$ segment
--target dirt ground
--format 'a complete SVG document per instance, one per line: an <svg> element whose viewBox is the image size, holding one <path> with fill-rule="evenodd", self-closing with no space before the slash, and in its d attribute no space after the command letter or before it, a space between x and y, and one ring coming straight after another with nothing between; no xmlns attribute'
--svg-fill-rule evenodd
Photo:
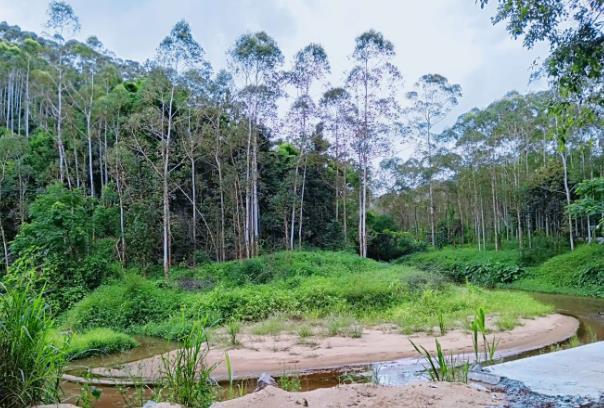
<svg viewBox="0 0 604 408"><path fill-rule="evenodd" d="M494 393L487 390L463 384L443 383L419 383L398 387L389 387L366 384L355 384L321 389L305 392L289 392L273 387L268 387L263 390L232 400L214 404L212 408L298 408L302 407L331 408L349 407L368 408L410 407L415 408L431 407L448 408L501 407L505 406L506 400L503 394Z"/></svg>
<svg viewBox="0 0 604 408"><path fill-rule="evenodd" d="M303 339L294 335L260 336L251 334L242 336L240 345L236 348L217 347L209 351L207 364L218 364L213 374L217 380L226 379L226 368L223 362L226 351L230 355L235 378L253 378L264 372L277 376L290 372L326 369L337 369L376 362L418 357L409 340L425 347L430 351L434 350L434 334L418 333L407 336L398 331L383 327L364 329L361 338L315 336ZM554 314L543 317L522 320L520 325L509 331L493 333L499 346L497 356L513 355L563 341L575 335L579 325L578 321L571 317L558 314ZM95 368L91 370L94 375L113 378L124 378L139 377L151 382L157 379L161 370L161 355L126 364L116 368ZM445 352L449 354L471 353L472 349L471 335L461 330L453 330L442 336L437 337Z"/></svg>

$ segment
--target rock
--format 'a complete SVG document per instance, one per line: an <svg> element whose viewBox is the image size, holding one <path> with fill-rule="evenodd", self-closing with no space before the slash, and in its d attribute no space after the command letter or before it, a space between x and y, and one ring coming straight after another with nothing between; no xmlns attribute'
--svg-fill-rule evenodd
<svg viewBox="0 0 604 408"><path fill-rule="evenodd" d="M497 385L500 381L502 377L482 371L470 371L468 374L468 378L469 380L492 385Z"/></svg>
<svg viewBox="0 0 604 408"><path fill-rule="evenodd" d="M270 375L266 373L262 373L259 377L257 381L257 385L254 391L255 392L257 392L267 387L268 386L277 386L276 382Z"/></svg>

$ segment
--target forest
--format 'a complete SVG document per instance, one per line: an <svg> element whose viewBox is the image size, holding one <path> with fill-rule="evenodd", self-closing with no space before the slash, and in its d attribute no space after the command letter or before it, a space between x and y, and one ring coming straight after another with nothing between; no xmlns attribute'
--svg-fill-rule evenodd
<svg viewBox="0 0 604 408"><path fill-rule="evenodd" d="M549 84L546 90L525 94L511 90L485 107L471 109L451 121L451 112L463 98L463 87L446 79L446 71L409 79L393 61L397 48L382 32L371 29L350 40L350 68L336 85L326 80L332 69L324 47L311 42L293 55L284 55L276 41L265 31L243 33L227 51L228 68L214 70L186 20L177 21L156 49L156 55L143 62L120 59L94 35L83 41L75 39L81 27L77 14L67 1L51 0L42 34L28 32L6 21L0 24L0 294L7 299L13 286L20 293L36 292L59 327L77 333L108 328L111 341L124 331L124 350L136 344L129 335L146 335L182 342L197 324L220 327L237 335L240 324L275 320L273 313L289 316L297 310L319 318L342 312L349 320L332 332L355 338L355 325L373 325L382 311L407 334L434 325L458 327L462 315L474 313L468 299L500 316L499 329L517 326L519 317L541 316L552 311L523 294L510 294L508 300L498 291L477 294L459 284L511 288L604 297L604 45L602 1L549 0L541 8L530 1L498 0L494 21L529 48L543 42L549 45L548 56L533 74ZM402 299L421 281L422 302L432 295L442 311L432 313ZM449 289L462 299L456 312L445 312ZM409 158L391 154L399 145L412 146ZM132 296L141 304L115 304ZM32 403L46 398L34 393L27 397ZM0 316L8 321L8 306L2 306ZM10 399L0 406L21 406Z"/></svg>

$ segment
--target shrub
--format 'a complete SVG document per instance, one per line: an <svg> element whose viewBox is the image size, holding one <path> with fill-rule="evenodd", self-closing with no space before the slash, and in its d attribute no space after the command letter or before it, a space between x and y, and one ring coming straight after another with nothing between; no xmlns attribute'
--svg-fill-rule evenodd
<svg viewBox="0 0 604 408"><path fill-rule="evenodd" d="M66 355L69 360L79 359L96 355L101 355L125 351L139 346L138 342L130 336L123 333L119 333L107 328L96 328L80 334L73 335L68 343L65 351Z"/></svg>
<svg viewBox="0 0 604 408"><path fill-rule="evenodd" d="M159 322L167 319L177 311L187 302L188 297L172 290L158 288L153 282L134 275L128 275L123 282L102 287L76 305L66 315L65 322L68 327L77 331L97 327L107 327L117 330L127 331L133 326L143 325L149 322Z"/></svg>
<svg viewBox="0 0 604 408"><path fill-rule="evenodd" d="M415 240L410 233L396 231L386 230L379 232L372 231L369 237L367 250L367 254L370 258L383 261L390 261L412 253L422 251L426 249L426 243Z"/></svg>
<svg viewBox="0 0 604 408"><path fill-rule="evenodd" d="M9 288L0 287L0 406L10 408L17 408L34 405L39 402L58 402L58 387L65 361L63 353L51 341L51 332L53 325L47 306L42 296L34 290L30 282L21 283Z"/></svg>
<svg viewBox="0 0 604 408"><path fill-rule="evenodd" d="M398 262L411 264L424 270L442 274L459 283L470 282L489 287L493 287L497 285L510 283L522 277L526 271L519 264L521 255L515 250L487 251L481 251L471 248L448 248L441 250L436 250L418 254L400 259Z"/></svg>

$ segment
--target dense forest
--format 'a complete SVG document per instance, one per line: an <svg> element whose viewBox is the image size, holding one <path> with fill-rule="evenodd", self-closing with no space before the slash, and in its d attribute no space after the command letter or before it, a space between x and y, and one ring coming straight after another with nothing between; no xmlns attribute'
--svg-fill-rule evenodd
<svg viewBox="0 0 604 408"><path fill-rule="evenodd" d="M525 45L548 40L553 50L539 74L549 79L551 90L525 95L511 92L483 109L476 108L460 116L451 127L442 129L442 122L462 96L462 89L439 74L427 74L414 81L403 81L401 72L392 62L396 47L379 32L368 30L351 42L351 68L339 86L328 86L325 79L331 68L323 46L311 43L289 58L283 55L274 39L264 32L242 34L228 52L228 70L213 71L186 21L178 21L157 48L157 55L143 64L118 58L94 36L83 42L72 39L80 27L76 14L66 2L51 1L44 37L5 23L0 26L0 229L2 270L36 268L58 285L75 282L73 300L95 287L119 264L147 269L161 265L167 278L172 266L248 258L275 250L308 248L351 249L362 255L386 261L427 246L470 245L499 249L504 241L530 248L534 239L551 238L572 249L577 240L595 240L601 218L604 134L602 130L602 36L598 11L573 2L562 13L576 12L573 17L583 30L539 30L539 18L521 20L517 9L501 6L494 22L507 20L514 36L525 34ZM409 160L388 156L389 144L408 141L416 148Z"/></svg>

